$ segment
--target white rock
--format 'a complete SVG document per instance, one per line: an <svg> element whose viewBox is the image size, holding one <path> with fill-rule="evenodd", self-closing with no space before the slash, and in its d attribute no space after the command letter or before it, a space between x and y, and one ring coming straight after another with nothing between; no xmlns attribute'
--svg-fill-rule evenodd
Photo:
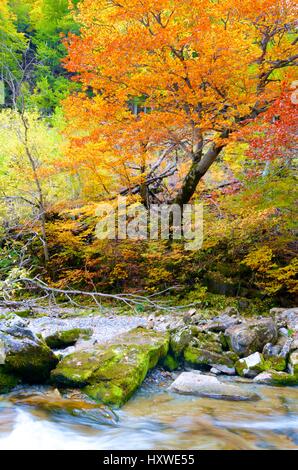
<svg viewBox="0 0 298 470"><path fill-rule="evenodd" d="M262 362L262 357L260 353L258 352L256 352L244 358L239 360L239 362L245 364L248 370L249 369L253 368Z"/></svg>
<svg viewBox="0 0 298 470"><path fill-rule="evenodd" d="M257 383L270 384L272 381L272 376L270 372L263 372L259 374L252 380Z"/></svg>
<svg viewBox="0 0 298 470"><path fill-rule="evenodd" d="M218 370L221 373L228 375L235 375L236 373L236 371L234 367L229 367L225 365L218 364L214 364L213 367L214 368Z"/></svg>
<svg viewBox="0 0 298 470"><path fill-rule="evenodd" d="M184 372L174 381L169 388L170 391L186 395L192 395L220 399L232 400L236 401L245 400L255 400L259 398L258 395L248 392L237 386L228 384L221 382L215 377L205 375L194 372Z"/></svg>

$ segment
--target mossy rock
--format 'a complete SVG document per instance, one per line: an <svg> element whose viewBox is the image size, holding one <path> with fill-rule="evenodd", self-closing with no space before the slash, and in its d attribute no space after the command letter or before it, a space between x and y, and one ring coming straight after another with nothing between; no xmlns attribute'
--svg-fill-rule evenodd
<svg viewBox="0 0 298 470"><path fill-rule="evenodd" d="M260 374L255 377L254 382L263 384L281 386L294 386L298 385L298 374L294 375L284 372L272 370L267 371Z"/></svg>
<svg viewBox="0 0 298 470"><path fill-rule="evenodd" d="M9 392L16 386L20 383L20 379L13 375L7 372L3 366L0 366L0 394L7 393Z"/></svg>
<svg viewBox="0 0 298 470"><path fill-rule="evenodd" d="M162 363L162 365L164 368L166 370L170 372L177 370L179 367L179 361L170 354L168 354L165 358Z"/></svg>
<svg viewBox="0 0 298 470"><path fill-rule="evenodd" d="M85 339L89 339L93 334L93 330L89 329L83 329L77 328L75 329L58 331L53 334L46 337L45 340L46 344L52 349L63 349L73 345L81 338Z"/></svg>
<svg viewBox="0 0 298 470"><path fill-rule="evenodd" d="M133 394L142 383L148 372L167 356L169 347L169 335L142 328L137 328L118 337L115 343L107 345L97 346L94 350L74 353L65 357L51 374L51 381L59 386L83 388L84 392L94 399L113 406L122 406Z"/></svg>
<svg viewBox="0 0 298 470"><path fill-rule="evenodd" d="M194 344L198 345L199 348L202 349L216 353L221 354L223 351L222 341L220 336L215 333L211 332L199 332L194 340Z"/></svg>
<svg viewBox="0 0 298 470"><path fill-rule="evenodd" d="M263 370L265 371L273 369L274 370L279 371L283 371L285 370L287 366L287 362L285 358L283 357L276 356L272 356L270 357L266 357L265 356L263 365L264 369Z"/></svg>
<svg viewBox="0 0 298 470"><path fill-rule="evenodd" d="M267 371L271 370L280 371L284 371L286 368L286 362L285 358L274 356L264 358L262 354L258 353L254 353L246 358L241 359L236 362L235 366L237 373L241 376L250 376L258 373Z"/></svg>
<svg viewBox="0 0 298 470"><path fill-rule="evenodd" d="M274 323L272 319L263 319L261 320L255 321L233 326L227 329L225 333L226 338L230 349L235 352L241 357L245 357L262 350L267 343L275 344L278 336L276 324Z"/></svg>
<svg viewBox="0 0 298 470"><path fill-rule="evenodd" d="M170 349L172 354L175 358L179 358L182 354L184 350L191 342L193 338L197 335L199 330L196 326L185 326L187 327L178 328L171 333L170 342Z"/></svg>
<svg viewBox="0 0 298 470"><path fill-rule="evenodd" d="M16 315L22 318L27 318L32 317L32 310L28 309L22 311L18 311L17 310Z"/></svg>
<svg viewBox="0 0 298 470"><path fill-rule="evenodd" d="M5 331L0 331L0 341L4 346L4 362L5 370L9 373L15 374L20 377L25 381L31 383L41 383L45 381L49 378L51 369L54 369L58 362L57 358L49 347L29 330L25 328L17 328L19 327Z"/></svg>
<svg viewBox="0 0 298 470"><path fill-rule="evenodd" d="M199 348L195 346L188 346L184 352L184 359L186 363L195 367L206 366L212 367L212 366L217 364L224 365L230 368L234 367L234 362L229 356L226 352L216 352L205 349Z"/></svg>

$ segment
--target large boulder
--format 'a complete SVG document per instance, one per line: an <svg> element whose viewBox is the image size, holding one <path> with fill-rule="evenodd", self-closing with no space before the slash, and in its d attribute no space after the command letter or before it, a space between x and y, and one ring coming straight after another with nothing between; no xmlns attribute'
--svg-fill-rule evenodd
<svg viewBox="0 0 298 470"><path fill-rule="evenodd" d="M1 369L8 374L12 374L30 383L39 383L44 381L49 378L50 372L57 364L58 360L54 354L41 338L38 337L28 329L18 323L12 323L10 321L0 323L0 342L2 346L2 364Z"/></svg>
<svg viewBox="0 0 298 470"><path fill-rule="evenodd" d="M278 336L277 327L272 319L263 319L261 320L255 321L233 326L227 329L225 333L230 349L231 349L240 356L247 356L255 352L262 350L266 343L270 343L275 344Z"/></svg>
<svg viewBox="0 0 298 470"><path fill-rule="evenodd" d="M51 349L63 349L73 345L81 338L85 339L89 339L93 333L92 329L88 329L74 328L76 329L57 331L48 336L44 338L46 343Z"/></svg>
<svg viewBox="0 0 298 470"><path fill-rule="evenodd" d="M98 346L91 351L82 351L74 353L65 357L51 374L51 379L57 386L68 387L79 387L92 398L109 405L121 406L129 399L144 380L149 370L156 366L167 355L169 347L169 338L168 334L142 328L137 328L120 336L111 344Z"/></svg>
<svg viewBox="0 0 298 470"><path fill-rule="evenodd" d="M256 394L248 392L237 386L221 382L215 377L200 374L196 372L184 372L173 382L169 388L170 391L184 395L192 395L204 397L237 401L248 400L255 400L259 398Z"/></svg>

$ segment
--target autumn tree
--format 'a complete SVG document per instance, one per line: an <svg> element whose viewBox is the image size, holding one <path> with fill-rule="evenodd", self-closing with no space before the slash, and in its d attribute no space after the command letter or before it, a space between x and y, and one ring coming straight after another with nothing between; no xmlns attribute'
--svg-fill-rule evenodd
<svg viewBox="0 0 298 470"><path fill-rule="evenodd" d="M250 0L223 0L219 1L193 0L118 0L85 0L79 4L78 21L83 25L80 37L70 36L66 66L83 86L83 91L70 97L65 103L70 141L68 160L73 167L79 167L101 186L101 197L110 196L119 192L123 194L140 194L145 205L158 201L176 202L180 205L187 203L193 196L199 182L237 132L268 109L281 94L282 83L292 83L297 57L295 30L296 2L289 0L261 0L257 2Z"/></svg>

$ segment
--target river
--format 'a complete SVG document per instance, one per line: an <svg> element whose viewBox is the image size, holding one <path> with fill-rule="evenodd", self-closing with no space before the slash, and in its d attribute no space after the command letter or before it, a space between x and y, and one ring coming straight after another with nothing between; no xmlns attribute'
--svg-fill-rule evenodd
<svg viewBox="0 0 298 470"><path fill-rule="evenodd" d="M110 450L143 449L211 450L216 449L298 449L298 387L273 387L246 382L237 384L260 395L261 400L250 402L237 402L178 395L168 392L167 388L179 373L167 373L161 370L154 370L149 375L134 397L119 411L115 411L117 418L107 409L107 415L99 409L83 409L85 399L75 406L68 394L63 398L56 390L49 387L24 386L7 395L0 395L0 449L87 449ZM37 332L45 334L57 330L77 327L92 328L94 332L92 341L104 342L123 332L142 324L146 324L146 318L135 316L90 316L65 318L42 317L30 320L30 328ZM78 342L75 348L68 348L64 354L86 347L87 342ZM237 380L227 377L222 380Z"/></svg>
<svg viewBox="0 0 298 470"><path fill-rule="evenodd" d="M161 372L154 371L136 394L117 414L117 419L109 419L105 422L92 410L75 414L63 409L51 409L39 404L34 405L11 403L11 395L2 396L0 403L0 449L68 449L109 450L140 449L188 449L193 450L212 449L298 449L298 388L241 384L241 386L255 389L261 396L261 400L254 402L235 402L170 394L167 390L168 383L173 379L168 375L164 379ZM24 392L28 398L36 393L36 388L28 386ZM40 396L55 392L46 386L38 390Z"/></svg>

